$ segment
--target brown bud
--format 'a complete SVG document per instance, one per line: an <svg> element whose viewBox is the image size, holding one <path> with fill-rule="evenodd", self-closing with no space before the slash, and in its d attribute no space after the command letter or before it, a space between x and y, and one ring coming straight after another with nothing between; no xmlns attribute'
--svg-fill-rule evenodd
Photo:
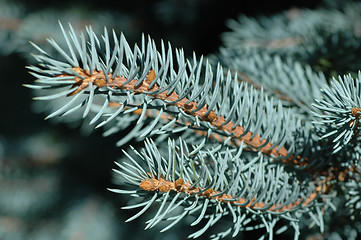
<svg viewBox="0 0 361 240"><path fill-rule="evenodd" d="M213 189L211 188L207 190L202 193L203 196L207 198L211 198L212 192L213 194Z"/></svg>
<svg viewBox="0 0 361 240"><path fill-rule="evenodd" d="M194 107L192 106L194 106L192 102L188 103L190 104L184 104L184 106L186 109L190 109Z"/></svg>
<svg viewBox="0 0 361 240"><path fill-rule="evenodd" d="M361 109L357 107L353 108L352 107L351 113L352 111L352 115L355 117L360 117L360 113L358 112L361 112Z"/></svg>
<svg viewBox="0 0 361 240"><path fill-rule="evenodd" d="M168 185L166 184L168 183L160 183L158 187L158 190L161 192L166 192L170 190Z"/></svg>
<svg viewBox="0 0 361 240"><path fill-rule="evenodd" d="M152 82L155 78L156 77L155 72L154 70L150 70L146 78L147 83L148 82Z"/></svg>
<svg viewBox="0 0 361 240"><path fill-rule="evenodd" d="M157 180L153 179L144 179L146 180L142 180L140 184L140 188L141 188L147 191L155 191L157 188Z"/></svg>
<svg viewBox="0 0 361 240"><path fill-rule="evenodd" d="M180 178L176 180L175 183L175 187L177 191L181 191L181 189L184 183L184 180Z"/></svg>
<svg viewBox="0 0 361 240"><path fill-rule="evenodd" d="M106 82L105 79L101 78L97 78L94 82L94 83L97 87L101 88L105 86L106 86Z"/></svg>
<svg viewBox="0 0 361 240"><path fill-rule="evenodd" d="M213 111L211 111L207 116L206 118L210 121L213 122L213 120L217 118L217 116L215 112Z"/></svg>

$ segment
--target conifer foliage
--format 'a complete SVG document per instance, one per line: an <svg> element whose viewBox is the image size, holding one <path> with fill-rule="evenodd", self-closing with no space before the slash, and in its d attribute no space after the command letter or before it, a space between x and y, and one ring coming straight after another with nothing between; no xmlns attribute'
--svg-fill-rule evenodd
<svg viewBox="0 0 361 240"><path fill-rule="evenodd" d="M103 128L105 136L124 131L116 145L122 148L124 155L113 167L118 188L108 189L125 197L130 203L121 210L131 209L136 214L126 221L133 221L147 212L151 212L151 218L145 222L145 229L156 228L163 233L181 222L188 224L192 231L190 238L208 236L213 239L236 237L248 231L259 233L257 237L272 239L281 234L292 235L294 239L305 238L303 230L308 229L308 237L331 232L332 215L343 209L345 216L360 224L360 187L359 180L360 158L361 74L354 74L359 69L347 69L351 74L332 78L335 69L318 70L327 68L333 60L321 55L315 47L321 42L331 49L336 45L341 48L337 35L352 34L352 41L361 40L357 26L361 21L353 18L361 11L361 4L350 3L346 7L331 11L326 9L285 12L270 18L262 17L253 19L242 17L229 23L232 32L223 34L224 45L219 52L207 57L196 55L186 57L182 49L173 48L170 43L156 42L150 37L143 35L138 44L131 47L124 34L104 29L102 34L96 34L90 25L82 32L76 31L72 26L59 23L64 40L62 44L49 38L50 51L34 43L36 64L27 67L29 71L36 79L34 83L24 85L36 92L35 100L50 103L44 106L48 112L47 118L80 119L94 128ZM348 50L357 44L345 44ZM330 37L336 40L327 43Z"/></svg>

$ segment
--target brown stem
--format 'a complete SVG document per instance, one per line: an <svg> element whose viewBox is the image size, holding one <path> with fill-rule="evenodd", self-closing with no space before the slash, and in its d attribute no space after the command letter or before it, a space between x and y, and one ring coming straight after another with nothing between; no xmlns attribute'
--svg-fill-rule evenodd
<svg viewBox="0 0 361 240"><path fill-rule="evenodd" d="M153 178L151 177L147 179L142 180L139 186L144 190L149 191L154 191L165 192L176 191L180 193L185 193L189 195L195 195L209 199L214 199L220 202L229 202L234 205L235 204L243 204L248 200L244 198L240 198L236 201L228 200L226 199L233 199L234 196L227 194L217 195L221 192L215 190L211 188L205 191L200 187L196 187L190 188L191 183L180 178L173 182L172 181L168 181L163 178ZM270 211L277 212L283 212L291 209L302 203L302 206L307 206L318 196L318 192L322 192L326 191L325 185L317 187L315 192L311 193L308 197L304 199L300 198L298 200L280 208L279 207L283 204L275 204L264 210ZM256 202L254 196L249 203L239 207L255 209L262 208L266 205L266 203L260 202ZM148 174L150 176L152 175L149 172Z"/></svg>
<svg viewBox="0 0 361 240"><path fill-rule="evenodd" d="M259 151L267 155L270 155L276 157L284 157L288 156L287 148L274 146L270 143L264 144L267 140L266 139L262 140L258 134L251 138L252 132L245 133L244 127L236 125L231 121L224 125L226 119L222 116L217 116L214 110L210 111L208 115L204 114L208 111L208 105L203 106L200 110L196 111L197 107L197 102L185 103L190 99L184 98L179 101L179 95L175 92L164 91L156 94L146 93L156 99L171 102L178 100L174 105L181 109L188 114L197 117L202 120L208 122L217 129L232 135L232 137L242 141L255 151ZM84 78L82 78L75 76L76 85L78 88L73 92L68 95L70 96L76 94L87 88L90 82L99 87L106 87L104 86L115 88L124 89L140 94L145 92L161 90L156 84L152 88L148 88L155 77L154 69L150 71L147 77L140 85L136 86L138 82L135 78L125 85L124 83L128 80L124 77L113 77L109 72L107 82L103 72L94 70L92 73L79 67L75 67L72 69Z"/></svg>

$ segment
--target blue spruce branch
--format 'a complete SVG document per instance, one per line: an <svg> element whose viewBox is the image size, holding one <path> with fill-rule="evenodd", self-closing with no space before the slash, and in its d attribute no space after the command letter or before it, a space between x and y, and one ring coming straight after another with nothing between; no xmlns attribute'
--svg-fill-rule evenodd
<svg viewBox="0 0 361 240"><path fill-rule="evenodd" d="M60 24L66 47L62 47L53 39L47 40L57 53L49 52L32 43L39 54L33 56L39 64L27 67L36 79L35 84L24 84L40 94L34 99L53 103L46 118L65 117L85 118L97 128L104 127L105 136L133 127L116 145L123 146L132 139L145 142L141 150L130 146L130 151L123 150L125 158L116 165L121 169L115 171L123 188L109 190L134 198L135 203L123 209L142 209L127 221L134 220L154 205L158 206L154 217L147 221L146 229L171 221L162 231L167 230L185 218L192 219L191 226L204 225L188 237L198 238L218 222L228 218L232 223L222 230L210 236L215 239L231 236L235 237L239 232L265 228L270 239L292 227L295 240L300 236L301 220L309 219L320 228L320 232L324 231L324 213L335 206L332 202L337 182L347 182L351 190L348 205L356 205L359 199L355 196L360 187L357 179L359 154L360 84L361 77L354 79L349 76L335 80L329 85L322 74L314 73L311 68L288 59L259 54L255 51L227 48L218 57L219 62L194 55L188 60L181 49L173 49L170 44L161 43L158 51L154 40L143 36L140 45L130 46L123 34L119 36L104 29L104 34L99 37L89 26L84 33L77 34L70 24L68 31ZM297 89L289 90L297 83Z"/></svg>

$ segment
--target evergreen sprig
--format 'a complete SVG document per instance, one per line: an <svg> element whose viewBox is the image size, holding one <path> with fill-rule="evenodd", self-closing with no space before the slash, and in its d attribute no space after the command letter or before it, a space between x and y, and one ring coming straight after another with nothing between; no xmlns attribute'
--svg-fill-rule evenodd
<svg viewBox="0 0 361 240"><path fill-rule="evenodd" d="M314 124L319 125L318 129L321 139L328 139L333 145L333 154L339 151L351 142L355 147L359 141L360 123L359 123L361 111L360 107L361 105L361 82L360 80L361 74L359 71L358 79L354 79L349 75L344 76L344 78L339 77L338 81L334 79L331 83L331 86L322 90L323 99L316 100L316 104L312 105L323 113L314 113L314 116L320 120L314 122Z"/></svg>
<svg viewBox="0 0 361 240"><path fill-rule="evenodd" d="M320 208L321 204L317 202L320 193L325 186L321 185L315 186L311 181L297 179L297 176L284 170L283 166L267 164L271 161L261 154L243 154L244 144L238 149L220 151L216 149L201 150L197 149L188 149L186 141L181 140L179 145L175 144L174 140L168 140L168 154L162 156L154 142L147 140L144 148L140 153L133 148L136 158L127 153L128 161L117 164L121 170L114 170L133 186L129 189L110 189L114 192L129 195L135 198L135 204L122 208L124 209L143 208L135 215L126 221L131 221L138 217L153 205L159 202L159 209L153 218L147 221L146 229L151 228L162 221L172 221L161 232L165 231L181 220L189 215L197 216L190 226L199 225L203 219L204 225L200 230L188 236L194 238L198 237L222 218L230 217L233 223L223 231L211 236L215 239L225 237L230 234L234 237L241 231L247 231L262 227L267 229L268 234L280 233L288 228L274 230L276 223L282 219L290 222L286 225L294 227L296 239L300 233L297 222L304 213L316 218L316 222L323 228L322 216ZM144 190L153 193L144 195ZM253 225L257 219L259 223Z"/></svg>
<svg viewBox="0 0 361 240"><path fill-rule="evenodd" d="M123 34L118 39L113 31L113 39L114 49L111 51L109 33L105 30L102 44L92 30L88 27L87 32L90 41L88 47L84 35L78 38L75 33L71 26L68 33L61 27L68 45L69 55L53 41L49 41L62 57L63 61L56 60L49 55L45 51L34 45L43 55L33 55L41 63L39 67L35 66L28 67L37 79L38 85L25 85L32 88L41 89L52 93L34 98L40 100L50 100L67 97L72 99L46 117L48 118L68 114L80 109L83 113L83 117L87 116L96 97L100 97L103 102L90 121L90 125L103 118L96 127L102 126L116 118L120 123L130 113L141 110L137 123L140 127L147 119L147 110L159 110L146 127L133 132L131 137L138 137L143 138L156 134L170 134L191 129L195 129L206 132L206 136L212 133L219 134L236 141L242 140L251 148L276 157L287 157L294 151L293 140L293 134L300 128L301 124L299 120L291 116L290 112L283 108L281 103L275 103L260 91L256 91L245 84L239 84L237 78L229 73L224 75L220 64L213 73L210 63L203 64L203 57L198 61L195 56L190 60L186 60L182 51L176 49L174 62L172 48L168 44L168 51L162 42L161 47L161 53L157 51L154 41L149 38L147 43L143 37L141 48L135 46L132 51ZM163 113L172 114L172 119L165 119L161 117ZM116 102L119 107L115 109L108 105L112 102ZM98 52L105 51L104 56L99 55ZM180 128L176 127L175 123L181 124Z"/></svg>

